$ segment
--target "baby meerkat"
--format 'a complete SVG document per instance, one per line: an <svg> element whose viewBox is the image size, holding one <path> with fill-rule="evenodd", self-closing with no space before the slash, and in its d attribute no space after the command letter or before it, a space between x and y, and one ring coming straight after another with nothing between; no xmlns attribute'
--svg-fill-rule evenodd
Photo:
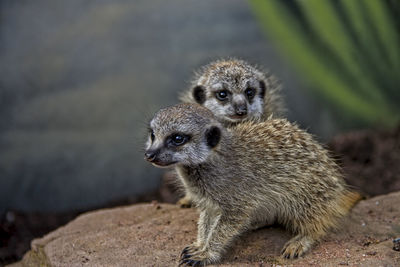
<svg viewBox="0 0 400 267"><path fill-rule="evenodd" d="M245 120L266 119L272 115L276 117L283 115L285 109L279 92L281 88L279 81L272 75L268 73L263 73L243 60L230 59L232 60L222 60L213 62L205 66L192 83L192 88L181 95L181 101L185 103L197 103L209 109L225 124L234 124Z"/></svg>
<svg viewBox="0 0 400 267"><path fill-rule="evenodd" d="M183 93L180 98L183 103L197 103L210 109L218 119L228 126L248 120L265 120L271 116L280 117L284 114L285 109L281 95L280 96L281 87L280 83L276 77L267 72L263 72L243 60L232 59L228 60L222 60L213 62L203 67L203 68L192 83L191 89ZM186 195L177 202L182 207L191 207L191 202L190 197Z"/></svg>
<svg viewBox="0 0 400 267"><path fill-rule="evenodd" d="M347 213L359 198L358 194L348 190L337 166L325 150L307 133L283 119L272 119L257 123L250 121L241 123L231 127L224 127L209 109L196 104L180 104L158 111L150 123L150 132L146 147L145 158L154 165L160 167L174 166L186 191L200 212L197 241L184 249L181 255L181 264L194 266L205 265L218 262L232 241L247 230L276 222L282 224L296 235L286 243L282 251L283 256L287 258L295 258L302 255Z"/></svg>

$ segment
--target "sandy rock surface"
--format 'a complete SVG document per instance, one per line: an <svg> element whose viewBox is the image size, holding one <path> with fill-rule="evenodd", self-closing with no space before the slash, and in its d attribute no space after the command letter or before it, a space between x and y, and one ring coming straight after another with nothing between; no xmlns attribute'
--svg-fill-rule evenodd
<svg viewBox="0 0 400 267"><path fill-rule="evenodd" d="M195 209L182 209L175 205L151 203L98 211L84 214L68 224L45 236L32 242L32 249L24 257L22 261L11 266L177 266L179 254L184 247L194 241L196 237L196 224L198 215ZM309 253L305 257L295 260L285 260L279 257L279 253L284 243L291 237L288 233L278 227L268 227L247 233L236 241L222 262L221 266L268 266L272 265L303 266L400 266L400 252L393 250L393 239L400 236L400 191L362 201L355 207L349 217L344 220L339 230L332 232L327 236Z"/></svg>

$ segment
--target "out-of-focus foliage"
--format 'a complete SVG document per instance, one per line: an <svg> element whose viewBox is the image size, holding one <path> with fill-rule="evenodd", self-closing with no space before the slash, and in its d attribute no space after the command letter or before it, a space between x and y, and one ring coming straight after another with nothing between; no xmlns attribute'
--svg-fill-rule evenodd
<svg viewBox="0 0 400 267"><path fill-rule="evenodd" d="M342 0L338 1L330 0L323 1L319 0L293 0L289 1L273 0L251 0L252 6L257 17L268 34L276 41L279 48L298 69L300 73L315 91L326 100L347 120L358 121L365 125L377 124L385 126L392 126L399 120L400 110L400 38L399 34L400 20L400 1L380 0Z"/></svg>

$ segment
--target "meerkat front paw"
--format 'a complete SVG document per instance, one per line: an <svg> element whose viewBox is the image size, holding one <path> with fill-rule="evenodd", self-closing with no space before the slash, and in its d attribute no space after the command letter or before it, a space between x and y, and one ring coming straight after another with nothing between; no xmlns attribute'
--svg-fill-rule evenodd
<svg viewBox="0 0 400 267"><path fill-rule="evenodd" d="M303 237L297 236L287 242L281 252L283 257L288 259L292 259L297 258L305 254L311 247L314 242L311 238L307 237Z"/></svg>
<svg viewBox="0 0 400 267"><path fill-rule="evenodd" d="M204 266L204 264L200 261L202 260L198 260L191 258L199 252L199 247L195 246L197 245L192 245L184 248L181 254L179 266L183 265L186 266Z"/></svg>
<svg viewBox="0 0 400 267"><path fill-rule="evenodd" d="M213 256L212 256L204 250L200 250L200 248L196 246L192 245L185 248L183 250L181 254L180 263L179 261L179 266L183 265L184 266L205 266L209 264L217 261L219 257Z"/></svg>
<svg viewBox="0 0 400 267"><path fill-rule="evenodd" d="M192 205L191 199L187 196L184 197L178 200L177 204L182 208L190 208Z"/></svg>

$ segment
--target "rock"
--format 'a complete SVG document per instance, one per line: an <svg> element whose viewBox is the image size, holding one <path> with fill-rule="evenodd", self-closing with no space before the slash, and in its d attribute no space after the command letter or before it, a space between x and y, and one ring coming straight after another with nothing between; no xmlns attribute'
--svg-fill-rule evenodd
<svg viewBox="0 0 400 267"><path fill-rule="evenodd" d="M369 196L381 195L400 190L400 123L395 129L365 130L355 131L335 136L328 145L333 154L342 168L346 180L348 184L358 189Z"/></svg>
<svg viewBox="0 0 400 267"><path fill-rule="evenodd" d="M177 266L179 254L184 247L194 241L196 237L196 224L198 215L195 209L182 209L175 205L168 204L150 203L97 211L81 215L70 223L43 237L32 242L32 249L24 256L23 260L10 266ZM341 224L339 229L332 232L326 237L304 257L296 260L285 260L280 257L279 253L284 243L290 238L290 234L278 227L267 227L245 234L235 242L224 259L221 266L265 266L274 265L307 266L312 265L321 266L353 265L372 266L400 266L400 252L393 250L393 240L400 235L400 191L362 201L355 207L351 213Z"/></svg>

